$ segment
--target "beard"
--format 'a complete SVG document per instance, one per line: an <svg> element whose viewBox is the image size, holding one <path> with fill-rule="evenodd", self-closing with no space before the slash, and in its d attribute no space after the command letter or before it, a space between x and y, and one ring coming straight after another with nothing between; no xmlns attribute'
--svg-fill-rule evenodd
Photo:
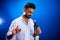
<svg viewBox="0 0 60 40"><path fill-rule="evenodd" d="M31 15L24 15L25 17L29 19L30 17L31 19Z"/></svg>

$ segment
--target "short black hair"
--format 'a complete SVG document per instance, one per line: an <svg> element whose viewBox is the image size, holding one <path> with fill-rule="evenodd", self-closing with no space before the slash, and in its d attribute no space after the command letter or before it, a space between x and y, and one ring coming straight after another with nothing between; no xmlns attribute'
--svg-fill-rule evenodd
<svg viewBox="0 0 60 40"><path fill-rule="evenodd" d="M23 7L27 9L30 8L36 9L34 8L36 8L34 4L32 3L28 3Z"/></svg>

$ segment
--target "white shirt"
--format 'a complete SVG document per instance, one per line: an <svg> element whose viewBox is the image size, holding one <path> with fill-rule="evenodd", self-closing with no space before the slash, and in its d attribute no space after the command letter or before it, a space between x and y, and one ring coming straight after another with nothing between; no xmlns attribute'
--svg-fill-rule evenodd
<svg viewBox="0 0 60 40"><path fill-rule="evenodd" d="M18 18L12 21L12 22L7 33L7 35L11 35L12 34L12 30L16 28L18 26L19 29L21 29L21 31L15 35L14 35L12 39L9 40L34 40L34 37L32 36L34 33L34 23L32 19L29 19L28 24L27 26L22 16Z"/></svg>

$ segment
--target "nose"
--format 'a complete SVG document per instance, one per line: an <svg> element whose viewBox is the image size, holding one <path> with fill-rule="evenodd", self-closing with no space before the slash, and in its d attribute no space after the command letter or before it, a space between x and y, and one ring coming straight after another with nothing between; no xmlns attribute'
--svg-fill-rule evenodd
<svg viewBox="0 0 60 40"><path fill-rule="evenodd" d="M30 17L32 14L33 13L30 13Z"/></svg>
<svg viewBox="0 0 60 40"><path fill-rule="evenodd" d="M31 13L31 15L32 15L32 14Z"/></svg>

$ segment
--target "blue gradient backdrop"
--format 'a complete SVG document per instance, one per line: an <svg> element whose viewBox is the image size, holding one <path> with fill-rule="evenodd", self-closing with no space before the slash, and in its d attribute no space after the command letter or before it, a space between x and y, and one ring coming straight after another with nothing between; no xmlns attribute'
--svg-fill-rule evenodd
<svg viewBox="0 0 60 40"><path fill-rule="evenodd" d="M59 1L57 0L0 0L0 18L4 19L4 23L2 24L0 24L0 40L6 40L6 34L10 25L12 21L13 20L22 15L24 9L24 5L28 2L31 2L35 4L36 6L35 12L34 13L32 17L32 19L36 20L37 23L40 27L42 31L42 34L40 36L40 40L59 40L60 39L59 36L59 21L60 23L59 16L60 16L59 13Z"/></svg>

